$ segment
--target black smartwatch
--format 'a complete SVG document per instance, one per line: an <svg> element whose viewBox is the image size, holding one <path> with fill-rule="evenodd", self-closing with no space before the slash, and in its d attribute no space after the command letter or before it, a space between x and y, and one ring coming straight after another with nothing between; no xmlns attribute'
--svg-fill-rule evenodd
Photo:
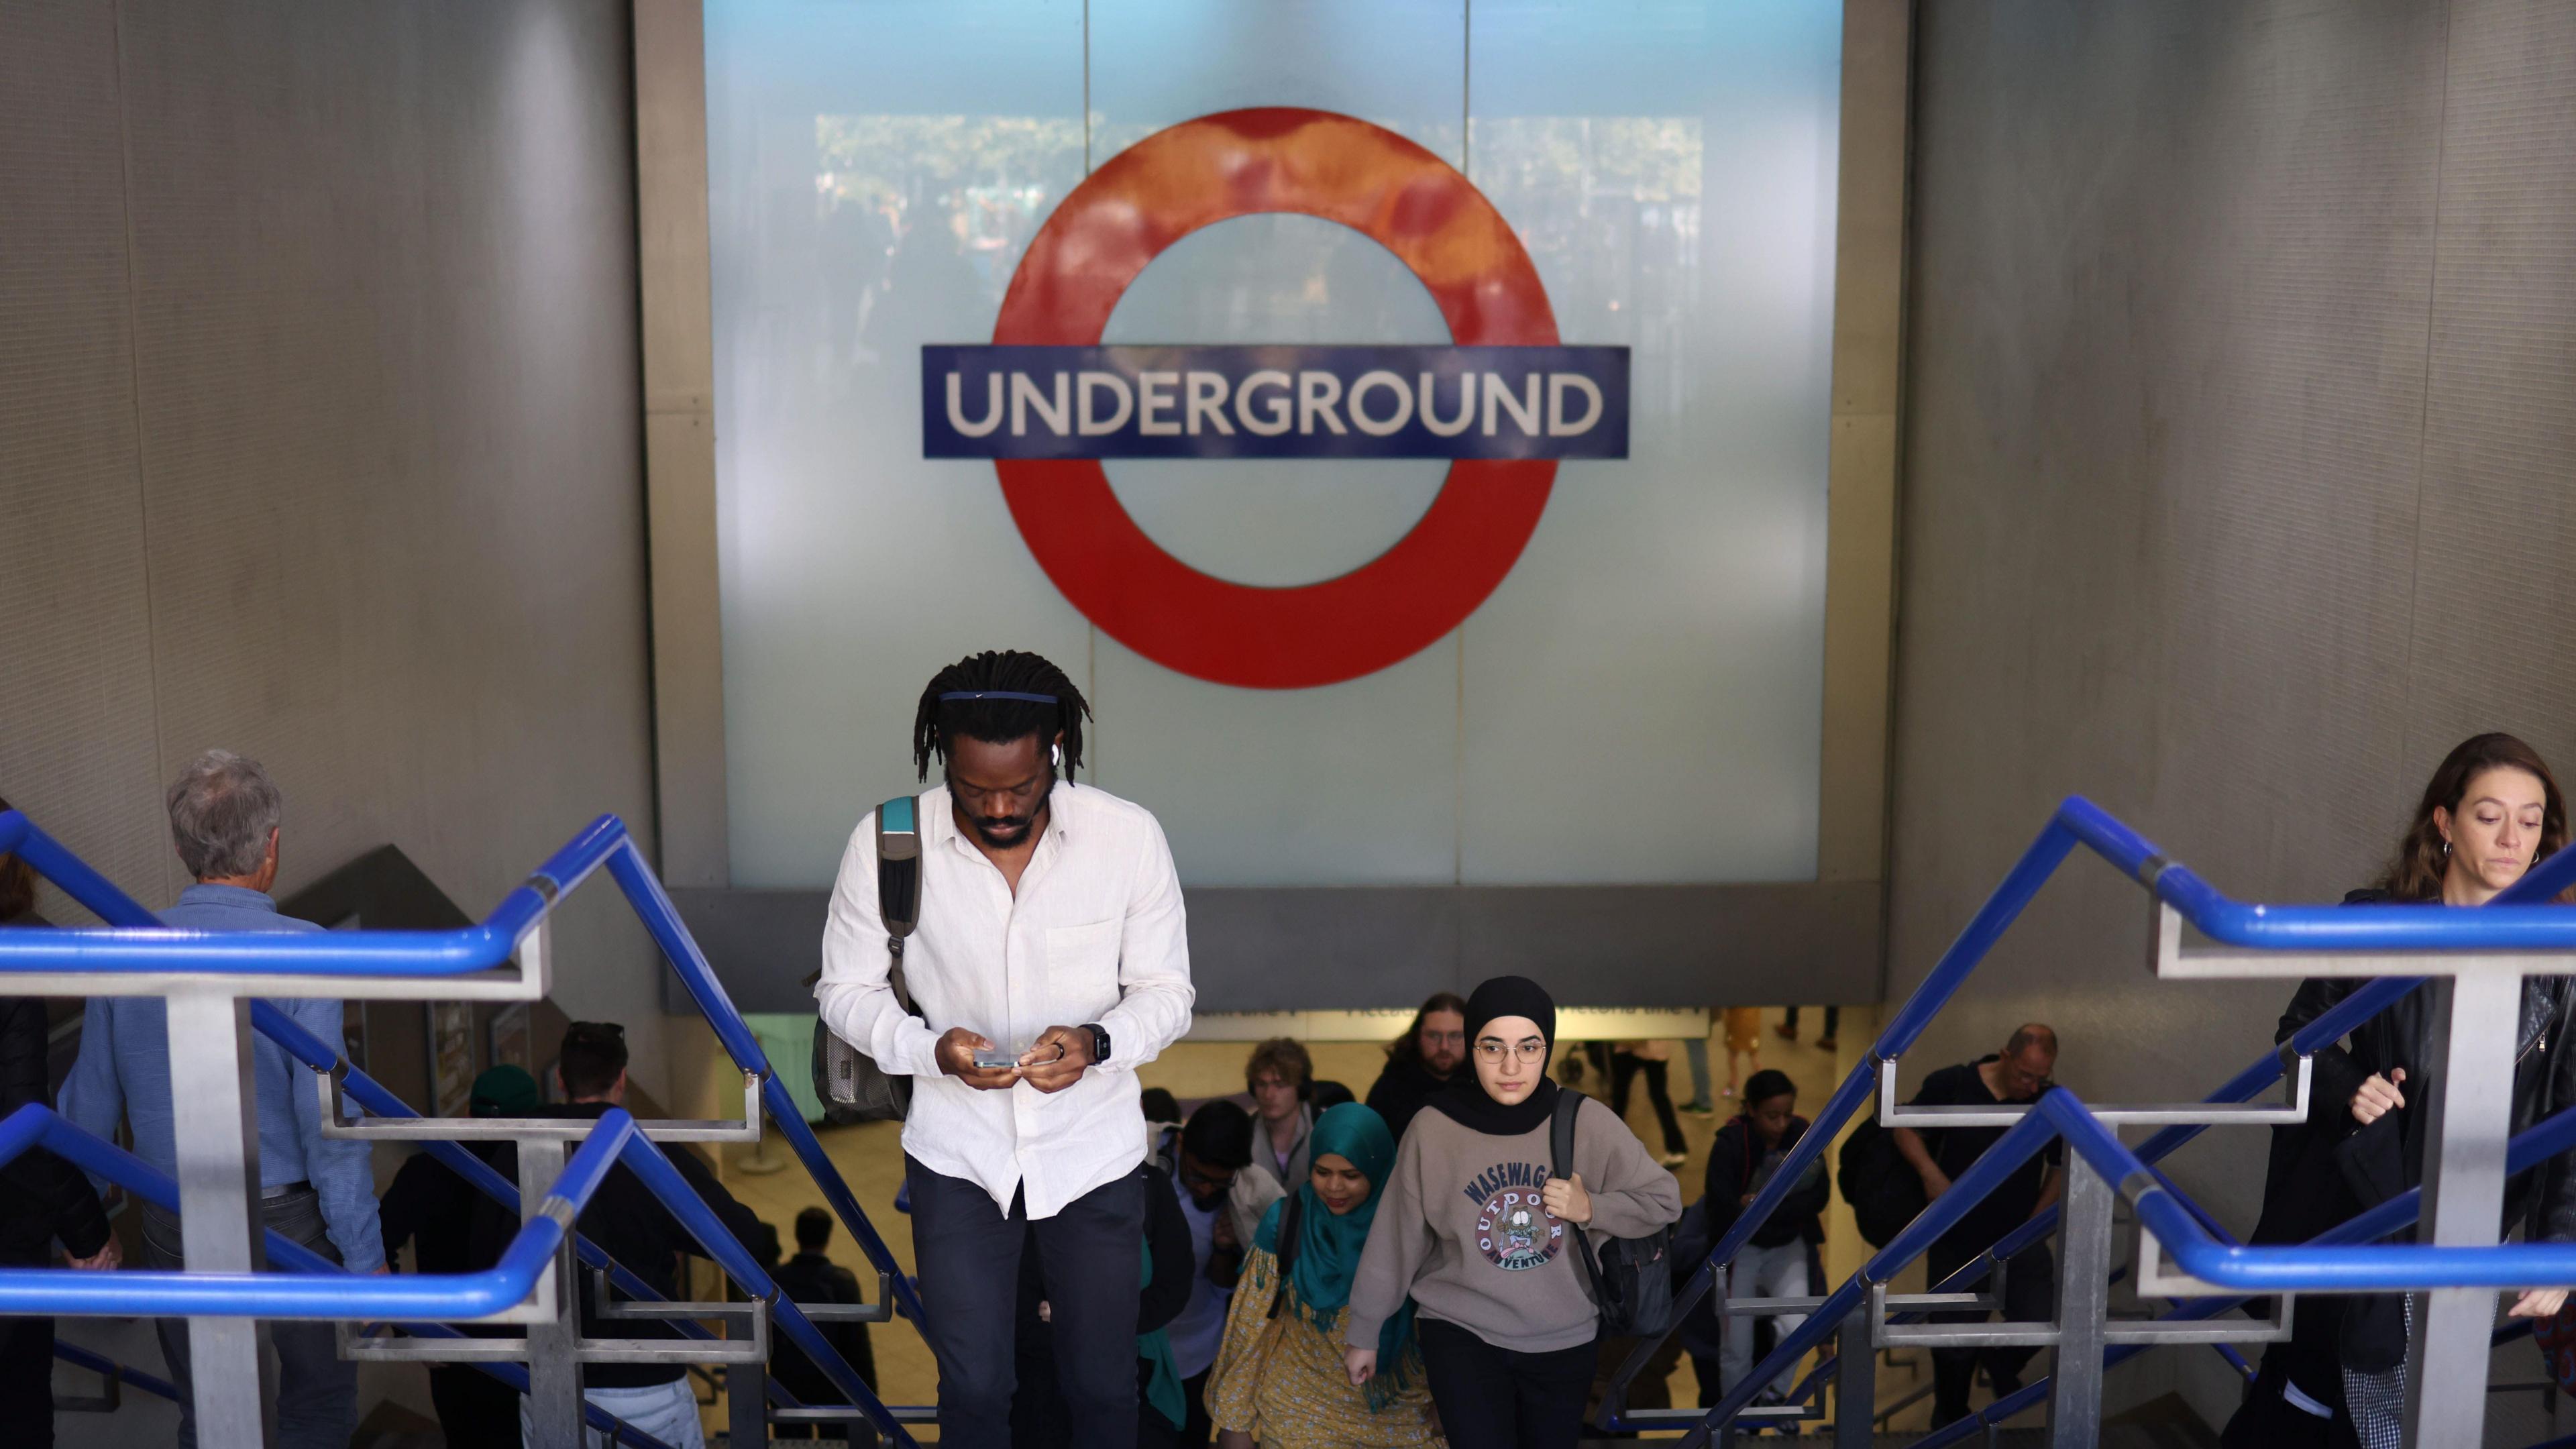
<svg viewBox="0 0 2576 1449"><path fill-rule="evenodd" d="M1090 1035L1095 1064L1107 1062L1111 1055L1111 1038L1103 1027L1095 1022L1080 1027Z"/></svg>

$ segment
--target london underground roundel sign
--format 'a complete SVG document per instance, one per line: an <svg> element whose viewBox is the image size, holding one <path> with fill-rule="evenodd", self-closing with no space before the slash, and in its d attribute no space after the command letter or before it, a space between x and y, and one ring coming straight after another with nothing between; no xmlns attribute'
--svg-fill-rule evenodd
<svg viewBox="0 0 2576 1449"><path fill-rule="evenodd" d="M1409 657L1460 625L1513 567L1544 510L1559 458L1626 455L1626 349L1564 347L1532 261L1498 211L1456 170L1413 142L1350 116L1296 108L1259 108L1209 115L1162 130L1108 161L1063 200L1033 239L1003 300L990 348L925 347L922 411L929 457L992 457L1016 525L1053 583L1093 622L1136 652L1190 676L1248 688L1305 688L1361 677ZM1127 286L1165 249L1208 224L1266 211L1308 214L1358 229L1391 251L1430 291L1454 341L1447 347L1101 347L1102 330ZM1343 576L1287 588L1221 580L1181 562L1150 539L1115 498L1100 459L1111 457L1450 457L1444 487L1412 530L1378 558Z"/></svg>

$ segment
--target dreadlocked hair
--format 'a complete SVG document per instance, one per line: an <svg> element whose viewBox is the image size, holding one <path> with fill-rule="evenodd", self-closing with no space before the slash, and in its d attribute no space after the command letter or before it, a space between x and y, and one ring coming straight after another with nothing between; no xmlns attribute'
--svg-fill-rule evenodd
<svg viewBox="0 0 2576 1449"><path fill-rule="evenodd" d="M1036 734L1044 740L1061 733L1062 772L1068 782L1083 760L1083 723L1091 714L1085 698L1059 667L1041 656L1023 651L985 651L963 659L934 675L921 696L914 726L913 743L918 777L926 782L934 753L945 763L950 739L960 736L1003 745ZM1015 699L943 700L944 694L974 691L1004 691L1052 696L1053 705Z"/></svg>

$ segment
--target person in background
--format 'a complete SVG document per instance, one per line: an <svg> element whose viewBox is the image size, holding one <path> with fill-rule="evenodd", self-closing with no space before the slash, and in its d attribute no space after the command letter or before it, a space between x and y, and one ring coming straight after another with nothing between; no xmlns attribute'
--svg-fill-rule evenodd
<svg viewBox="0 0 2576 1449"><path fill-rule="evenodd" d="M858 1280L850 1269L834 1264L825 1253L835 1225L830 1213L817 1205L802 1209L792 1225L798 1252L771 1273L781 1292L798 1304L858 1306L866 1302ZM769 1376L807 1404L846 1403L847 1397L800 1348L773 1330ZM837 1320L816 1322L821 1334L873 1391L878 1383L866 1323ZM818 1438L819 1425L781 1424L772 1427L773 1438Z"/></svg>
<svg viewBox="0 0 2576 1449"><path fill-rule="evenodd" d="M1823 1006L1823 1020L1822 1033L1813 1044L1820 1050L1831 1052L1838 1048L1839 1005ZM1774 1028L1782 1040L1793 1042L1797 1040L1801 1007L1793 1005L1785 1009L1784 1020Z"/></svg>
<svg viewBox="0 0 2576 1449"><path fill-rule="evenodd" d="M73 1268L105 1270L119 1266L120 1254L96 1190L84 1174L50 1152L31 1148L0 1168L0 1267L48 1267L53 1261L50 1244L58 1238ZM52 1388L54 1320L48 1316L19 1316L0 1321L0 1430L14 1449L47 1449L55 1442ZM0 997L0 1118L32 1103L50 1106L48 1009L44 997ZM0 854L0 928L42 928L50 924L35 912L35 872L14 854ZM0 798L0 814L12 807Z"/></svg>
<svg viewBox="0 0 2576 1449"><path fill-rule="evenodd" d="M2251 1243L2301 1243L2422 1180L2423 1122L2413 1108L2440 1041L2434 998L2417 991L2402 997L2314 1055L2308 1121L2274 1128L2262 1209ZM2488 732L2457 743L2427 781L2388 865L2374 885L2345 897L2352 908L2467 909L2484 906L2569 842L2566 800L2548 765L2530 745L2511 735ZM2412 1327L2402 1300L2390 1294L2300 1296L2288 1341L2267 1346L2259 1373L2220 1441L2230 1449L2399 1443ZM2565 1045L2576 1024L2576 978L2524 977L2514 1034L2489 1048L2520 1063L2498 1127L2516 1135L2576 1104L2576 1054ZM2507 1180L2503 1222L2523 1225L2526 1242L2576 1241L2576 1176L2564 1156ZM2276 1041L2285 1043L2361 985L2357 980L2314 978L2302 982L2276 1025ZM2509 1319L2548 1318L2565 1307L2564 1285L2540 1285L2507 1295Z"/></svg>
<svg viewBox="0 0 2576 1449"><path fill-rule="evenodd" d="M1195 1271L1191 1296L1164 1330L1185 1397L1185 1413L1174 1443L1187 1449L1205 1449L1213 1430L1205 1400L1209 1375L1216 1361L1248 1237L1238 1237L1226 1206L1236 1178L1252 1157L1254 1129L1251 1117L1236 1103L1221 1099L1205 1103L1191 1115L1178 1140L1173 1184L1177 1202L1190 1235Z"/></svg>
<svg viewBox="0 0 2576 1449"><path fill-rule="evenodd" d="M1301 1184L1306 1174L1308 1148L1315 1115L1311 1105L1313 1066L1307 1048L1293 1039L1282 1037L1259 1042L1247 1060L1245 1074L1258 1126L1253 1166L1281 1184L1283 1194Z"/></svg>
<svg viewBox="0 0 2576 1449"><path fill-rule="evenodd" d="M1453 1442L1476 1449L1569 1449L1577 1442L1597 1357L1599 1310L1569 1233L1589 1232L1595 1241L1642 1236L1681 1218L1679 1185L1605 1104L1585 1098L1575 1119L1569 1177L1552 1176L1552 1119L1560 1088L1546 1076L1557 1021L1554 1002L1536 982L1508 975L1486 981L1471 994L1466 1019L1474 1069L1433 1100L1402 1141L1353 1286L1344 1338L1351 1382L1366 1383L1383 1368L1383 1331L1417 1303L1422 1354L1441 1424Z"/></svg>
<svg viewBox="0 0 2576 1449"><path fill-rule="evenodd" d="M1719 1021L1719 1010L1711 1008L1701 1031L1697 1036L1685 1039L1685 1051L1692 1082L1692 1097L1678 1108L1682 1112L1697 1115L1710 1115L1714 1113L1713 1083L1708 1053L1709 1037Z"/></svg>
<svg viewBox="0 0 2576 1449"><path fill-rule="evenodd" d="M1149 1087L1140 1092L1139 1105L1151 1135L1158 1137L1166 1131L1179 1128L1185 1120L1174 1095L1164 1087Z"/></svg>
<svg viewBox="0 0 2576 1449"><path fill-rule="evenodd" d="M1255 1124L1251 1169L1237 1175L1231 1202L1239 1241L1249 1242L1267 1208L1302 1183L1310 1171L1309 1143L1316 1112L1311 1102L1313 1070L1309 1051L1294 1039L1282 1037L1259 1042L1246 1061L1245 1076Z"/></svg>
<svg viewBox="0 0 2576 1449"><path fill-rule="evenodd" d="M575 1228L662 1297L681 1299L676 1272L681 1255L706 1256L705 1249L628 1167L613 1167L578 1219ZM698 1406L681 1363L596 1363L583 1366L585 1397L590 1403L676 1449L704 1449ZM575 1022L567 1027L557 1055L556 1074L565 1102L537 1105L527 1116L595 1121L626 1101L630 1054L619 1023ZM764 1248L763 1224L719 1183L695 1153L677 1146L663 1150L665 1157L746 1251L758 1257ZM678 1327L657 1319L603 1319L596 1314L592 1270L582 1270L580 1322L585 1337L680 1339ZM521 1227L519 1215L485 1198L476 1204L472 1248L477 1257L494 1262ZM517 1181L517 1145L498 1142L492 1164L506 1178ZM603 1433L585 1428L582 1441L593 1449L613 1449ZM531 1433L528 1400L519 1401L522 1436Z"/></svg>
<svg viewBox="0 0 2576 1449"><path fill-rule="evenodd" d="M473 1251L473 1222L483 1195L435 1154L421 1150L405 1160L379 1204L382 1239L389 1264L407 1243L413 1247L412 1271L424 1274L453 1274L489 1270L498 1260L478 1258ZM520 1442L519 1393L472 1364L429 1364L431 1404L449 1444L517 1446ZM505 1063L477 1075L472 1085L468 1112L477 1119L539 1116L543 1096L534 1078L523 1068ZM458 1328L468 1336L514 1337L520 1330L468 1324ZM458 1144L489 1164L500 1143L482 1139Z"/></svg>
<svg viewBox="0 0 2576 1449"><path fill-rule="evenodd" d="M1657 1160L1666 1167L1680 1166L1686 1159L1688 1145L1681 1131L1668 1088L1669 1041L1627 1041L1614 1044L1611 1077L1611 1107L1624 1121L1634 1082L1642 1074L1661 1132L1664 1150Z"/></svg>
<svg viewBox="0 0 2576 1449"><path fill-rule="evenodd" d="M1444 1089L1465 1060L1465 1000L1455 993L1442 991L1424 1001L1406 1031L1385 1048L1387 1063L1367 1093L1366 1104L1380 1116L1399 1143L1413 1118L1431 1096Z"/></svg>
<svg viewBox="0 0 2576 1449"><path fill-rule="evenodd" d="M1171 1177L1160 1165L1149 1162L1138 1169L1144 1184L1146 1228L1140 1245L1138 1314L1133 1383L1137 1401L1137 1443L1141 1449L1163 1449L1177 1441L1187 1417L1187 1397L1164 1330L1189 1302L1196 1282L1190 1234ZM1010 1412L1012 1449L1069 1449L1075 1438L1074 1418L1062 1388L1053 1306L1047 1296L1044 1245L1033 1230L1021 1256L1015 1344L1015 1387Z"/></svg>
<svg viewBox="0 0 2576 1449"><path fill-rule="evenodd" d="M249 1056L255 1088L262 1222L267 1227L357 1273L385 1272L369 1141L326 1138L312 1071L263 1035L254 1035ZM227 751L207 750L185 766L164 797L175 849L194 883L159 917L167 927L199 931L291 933L322 930L319 925L282 916L270 894L279 873L282 796L260 764ZM131 1127L134 1152L162 1173L178 1176L167 1016L161 997L99 998L86 1003L80 1051L62 1092L62 1115L87 1132L112 1141L121 1117ZM267 1330L281 1370L275 1403L279 1449L345 1449L356 1426L357 1365L340 1359L331 1323L278 1321ZM180 1445L195 1446L187 1322L166 1317L155 1321L164 1360L180 1393ZM139 1205L144 1267L183 1268L179 1217L145 1202ZM342 1004L327 997L272 1001L277 1010L324 1043L343 1040Z"/></svg>
<svg viewBox="0 0 2576 1449"><path fill-rule="evenodd" d="M2033 1103L2050 1087L2059 1041L2051 1027L2033 1022L2016 1028L2001 1052L1929 1073L1908 1106L1991 1106ZM2063 1191L2062 1143L2054 1140L1932 1244L1926 1255L1927 1285L1941 1282L2027 1220L2054 1205ZM1998 1398L2020 1389L2020 1372L2036 1352L2035 1347L1934 1348L1935 1404L1932 1423L1936 1428L1967 1416L1976 1368L1983 1363ZM1898 1150L1921 1177L1927 1199L1937 1199L2009 1129L2004 1127L1898 1128L1891 1131ZM2054 1264L2044 1242L2012 1256L2004 1278L2004 1318L2009 1321L2043 1321L2054 1309ZM1980 1322L1988 1316L1982 1311L1930 1314L1933 1322Z"/></svg>
<svg viewBox="0 0 2576 1449"><path fill-rule="evenodd" d="M1724 1095L1731 1099L1736 1097L1744 1069L1761 1070L1759 1055L1760 1051L1761 1009L1757 1007L1729 1007L1723 1013L1728 1061L1728 1078Z"/></svg>
<svg viewBox="0 0 2576 1449"><path fill-rule="evenodd" d="M1742 1111L1720 1128L1711 1146L1704 1182L1709 1229L1714 1238L1729 1231L1808 1131L1808 1121L1795 1115L1795 1086L1784 1072L1766 1069L1753 1075L1744 1088ZM1726 1295L1730 1299L1807 1296L1812 1290L1808 1274L1809 1253L1824 1237L1821 1215L1830 1199L1824 1159L1820 1154L1732 1260ZM1753 1318L1728 1316L1716 1377L1702 1376L1722 1392L1733 1389L1752 1369ZM1795 1369L1785 1369L1756 1402L1778 1402L1793 1384ZM1772 1319L1776 1334L1787 1335L1804 1321L1803 1315L1783 1314Z"/></svg>
<svg viewBox="0 0 2576 1449"><path fill-rule="evenodd" d="M901 1133L921 1297L937 1306L922 1329L938 1365L939 1441L949 1449L1001 1449L1008 1441L1020 1256L1033 1230L1042 1247L1063 1390L1085 1449L1132 1449L1138 1430L1134 1376L1141 1246L1148 1224L1138 1069L1188 1032L1192 1007L1185 906L1168 840L1150 811L1091 785L1077 785L1089 707L1061 667L1031 652L983 651L940 670L923 688L911 726L915 772L925 780L935 757L943 782L918 796L920 923L902 945L902 975L917 1012L899 1002L888 980L894 956L880 911L875 811L859 820L842 858L826 919L816 1003L824 1023L888 1074L911 1076L914 1096Z"/></svg>
<svg viewBox="0 0 2576 1449"><path fill-rule="evenodd" d="M1318 1117L1335 1106L1359 1101L1356 1094L1345 1084L1336 1080L1319 1078L1312 1083L1308 1104L1310 1112Z"/></svg>
<svg viewBox="0 0 2576 1449"><path fill-rule="evenodd" d="M1373 1365L1367 1374L1350 1371L1343 1352L1344 1327L1355 1315L1350 1292L1398 1149L1382 1120L1364 1105L1344 1104L1329 1110L1315 1123L1313 1165L1308 1181L1265 1212L1231 1307L1207 1399L1227 1449L1390 1449L1441 1444L1407 1303L1367 1330Z"/></svg>

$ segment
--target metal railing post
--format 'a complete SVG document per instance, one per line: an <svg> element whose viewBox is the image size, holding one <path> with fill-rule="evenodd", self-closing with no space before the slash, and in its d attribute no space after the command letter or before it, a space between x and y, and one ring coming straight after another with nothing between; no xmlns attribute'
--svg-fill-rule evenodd
<svg viewBox="0 0 2576 1449"><path fill-rule="evenodd" d="M554 1319L530 1323L525 1331L529 1382L527 1409L531 1430L527 1449L582 1449L584 1423L581 1366L577 1358L582 1298L571 1233L554 1253L551 1270L540 1283L540 1296L551 1284ZM567 1144L561 1139L531 1138L516 1143L523 1221L530 1221L543 1209L552 1183L565 1166Z"/></svg>
<svg viewBox="0 0 2576 1449"><path fill-rule="evenodd" d="M259 1160L256 1087L253 1081L248 1001L218 985L173 992L165 1001L175 1145L180 1192L182 1256L193 1272L258 1272L266 1267ZM262 1332L259 1320L239 1317L193 1317L188 1320L189 1380L198 1441L227 1448L268 1444L261 1394Z"/></svg>
<svg viewBox="0 0 2576 1449"><path fill-rule="evenodd" d="M1848 1316L1837 1333L1835 1449L1870 1449L1875 1435L1876 1352L1871 1342L1872 1312L1862 1311Z"/></svg>
<svg viewBox="0 0 2576 1449"><path fill-rule="evenodd" d="M733 1449L766 1443L770 1440L766 1406L766 1364L734 1364L726 1369L728 1436Z"/></svg>
<svg viewBox="0 0 2576 1449"><path fill-rule="evenodd" d="M2499 1045L2517 1041L2523 980L2515 974L2485 970L2435 982L2426 1080L2428 1129L2424 1162L2422 1218L2431 1244L2493 1247L2499 1240L2515 1057ZM2490 1288L2436 1289L2419 1298L2408 1364L2407 1443L2421 1449L2476 1449L2483 1439L2496 1293Z"/></svg>
<svg viewBox="0 0 2576 1449"><path fill-rule="evenodd" d="M2102 1415L2103 1352L2108 1308L2108 1278L2112 1268L2114 1187L2079 1153L2066 1154L2066 1194L2061 1216L2062 1261L2057 1286L2050 1417L2051 1449L2095 1449Z"/></svg>

